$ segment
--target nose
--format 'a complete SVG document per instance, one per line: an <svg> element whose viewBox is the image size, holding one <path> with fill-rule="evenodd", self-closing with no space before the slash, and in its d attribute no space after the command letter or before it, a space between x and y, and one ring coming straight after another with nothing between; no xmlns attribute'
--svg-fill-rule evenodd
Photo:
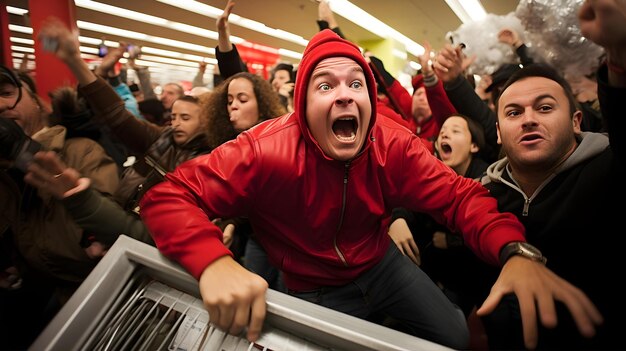
<svg viewBox="0 0 626 351"><path fill-rule="evenodd" d="M347 87L343 87L345 88L338 88L339 90L337 94L337 98L335 100L335 104L338 106L342 106L346 105L346 106L354 102L354 100L349 94L350 89Z"/></svg>
<svg viewBox="0 0 626 351"><path fill-rule="evenodd" d="M229 106L230 110L238 110L239 108L239 102L235 100L235 101L232 102Z"/></svg>
<svg viewBox="0 0 626 351"><path fill-rule="evenodd" d="M524 128L535 126L538 124L536 117L536 112L532 107L528 107L525 111L522 117L522 127L526 127Z"/></svg>

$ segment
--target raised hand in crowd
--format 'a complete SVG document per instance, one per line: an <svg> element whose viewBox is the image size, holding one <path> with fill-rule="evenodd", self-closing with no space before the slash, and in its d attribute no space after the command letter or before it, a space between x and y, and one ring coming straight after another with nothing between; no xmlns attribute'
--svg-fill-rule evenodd
<svg viewBox="0 0 626 351"><path fill-rule="evenodd" d="M579 18L581 33L587 38L605 49L607 62L609 69L609 83L617 87L626 87L626 4L622 1L608 1L585 1L579 10Z"/></svg>
<svg viewBox="0 0 626 351"><path fill-rule="evenodd" d="M281 85L278 92L280 94L278 95L284 96L288 98L292 96L295 84L293 81L289 81Z"/></svg>
<svg viewBox="0 0 626 351"><path fill-rule="evenodd" d="M230 31L228 18L230 15L235 5L235 1L229 0L226 5L222 14L217 17L216 23L216 27L218 34L218 47L221 52L230 52L233 48L232 43L230 39Z"/></svg>
<svg viewBox="0 0 626 351"><path fill-rule="evenodd" d="M424 41L423 46L425 50L423 54L419 56L418 57L421 68L422 74L425 76L429 76L433 74L434 74L433 65L432 67L433 63L431 58L432 52L432 48L429 42L428 41Z"/></svg>
<svg viewBox="0 0 626 351"><path fill-rule="evenodd" d="M439 79L441 79L444 83L449 82L460 76L469 67L476 57L475 55L468 57L463 53L463 45L453 46L447 43L444 48L440 50L433 64L433 68Z"/></svg>
<svg viewBox="0 0 626 351"><path fill-rule="evenodd" d="M128 45L125 41L120 41L118 47L114 48L110 48L105 56L103 57L101 62L96 69L95 73L103 77L108 77L117 75L114 70L116 65L123 56L127 49Z"/></svg>
<svg viewBox="0 0 626 351"><path fill-rule="evenodd" d="M338 24L330 7L329 0L318 0L318 20L322 21L326 21L331 29L338 27Z"/></svg>
<svg viewBox="0 0 626 351"><path fill-rule="evenodd" d="M50 51L54 54L69 67L73 74L82 85L86 85L98 79L88 68L80 55L78 36L78 32L72 32L57 18L51 17L46 19L38 35L38 39L42 41L50 41L57 44L50 47Z"/></svg>
<svg viewBox="0 0 626 351"><path fill-rule="evenodd" d="M509 28L505 28L499 31L497 36L498 40L498 41L508 45L512 47L514 51L516 49L524 43L520 40L519 34L514 30Z"/></svg>
<svg viewBox="0 0 626 351"><path fill-rule="evenodd" d="M136 71L141 69L145 68L145 67L137 65L135 58L133 58L129 57L128 59L127 57L127 63L128 67Z"/></svg>
<svg viewBox="0 0 626 351"><path fill-rule="evenodd" d="M198 65L199 73L200 71L203 75L206 72L207 62L204 61L204 60L199 62L199 67Z"/></svg>

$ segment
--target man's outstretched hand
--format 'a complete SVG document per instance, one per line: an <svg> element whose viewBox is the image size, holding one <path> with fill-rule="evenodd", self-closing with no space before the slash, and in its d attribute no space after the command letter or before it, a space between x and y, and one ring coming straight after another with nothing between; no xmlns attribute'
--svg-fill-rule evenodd
<svg viewBox="0 0 626 351"><path fill-rule="evenodd" d="M223 256L212 263L204 270L199 279L199 287L203 302L209 314L210 322L219 328L233 335L238 335L247 328L246 338L252 343L257 340L261 332L266 313L266 292L269 284L261 277L247 270L229 256Z"/></svg>
<svg viewBox="0 0 626 351"><path fill-rule="evenodd" d="M477 312L480 317L492 313L504 295L514 293L518 299L522 321L524 340L527 348L534 349L537 345L538 338L537 315L545 327L553 328L558 324L555 306L555 301L562 301L569 310L581 334L586 337L593 337L595 333L595 327L603 322L602 316L590 299L579 289L558 276L542 264L522 257L514 256L507 261L489 295Z"/></svg>

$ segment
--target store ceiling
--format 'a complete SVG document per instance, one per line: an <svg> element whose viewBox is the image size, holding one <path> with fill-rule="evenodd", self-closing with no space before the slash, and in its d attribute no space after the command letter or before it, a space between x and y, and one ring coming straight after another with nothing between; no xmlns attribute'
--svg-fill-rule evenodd
<svg viewBox="0 0 626 351"><path fill-rule="evenodd" d="M446 33L457 29L462 23L443 0L395 0L391 1L371 0L351 0L354 4L418 43L428 40L435 50L442 47L446 41ZM306 39L311 37L319 30L316 23L318 3L313 0L241 0L236 2L233 13L240 16L261 22L272 28L281 29L301 36ZM75 19L82 21L134 31L159 37L187 42L214 49L218 42L189 32L184 32L166 27L143 23L133 18L117 16L113 13L103 13L77 6ZM101 0L102 3L213 31L215 31L215 19L204 16L153 0ZM256 32L236 25L231 25L231 34L257 44L299 52L304 51L304 46ZM112 41L125 41L156 48L212 58L210 54L193 50L173 48L163 41L157 42L147 42L116 35L105 34L91 30L81 30L80 35L95 38L105 38ZM382 39L381 38L344 18L336 15L337 20L347 38L356 42ZM518 1L508 0L481 0L488 14L505 15L516 10ZM7 5L28 10L28 0L6 0ZM10 24L28 25L27 17L9 14ZM227 0L205 0L200 2L222 9L226 6ZM296 63L297 59L282 56L279 60ZM27 38L27 34L11 33L12 36ZM187 73L190 81L193 73Z"/></svg>

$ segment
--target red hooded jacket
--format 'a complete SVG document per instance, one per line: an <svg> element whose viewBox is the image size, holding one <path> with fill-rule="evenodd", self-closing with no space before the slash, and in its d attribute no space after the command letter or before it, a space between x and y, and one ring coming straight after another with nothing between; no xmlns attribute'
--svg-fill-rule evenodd
<svg viewBox="0 0 626 351"><path fill-rule="evenodd" d="M375 83L371 70L357 47L328 29L315 35L305 50L296 81L294 104L295 112L262 123L240 134L235 140L225 143L210 153L183 163L161 183L155 186L141 199L141 214L162 253L180 263L196 278L216 259L230 253L222 243L222 234L210 219L248 216L258 240L266 250L271 263L282 270L287 287L293 290L308 290L323 286L346 285L381 261L390 243L388 232L391 210L397 206L427 213L456 231L464 233L466 241L480 256L497 265L499 250L507 241L524 241L524 227L512 214L497 212L496 202L480 184L470 179L459 176L429 153L418 138L407 129L386 118L376 118L376 94ZM364 70L372 107L372 114L368 138L361 152L352 160L345 162L332 159L325 155L309 131L305 118L306 91L312 71L320 61L329 57L347 57L357 62Z"/></svg>

